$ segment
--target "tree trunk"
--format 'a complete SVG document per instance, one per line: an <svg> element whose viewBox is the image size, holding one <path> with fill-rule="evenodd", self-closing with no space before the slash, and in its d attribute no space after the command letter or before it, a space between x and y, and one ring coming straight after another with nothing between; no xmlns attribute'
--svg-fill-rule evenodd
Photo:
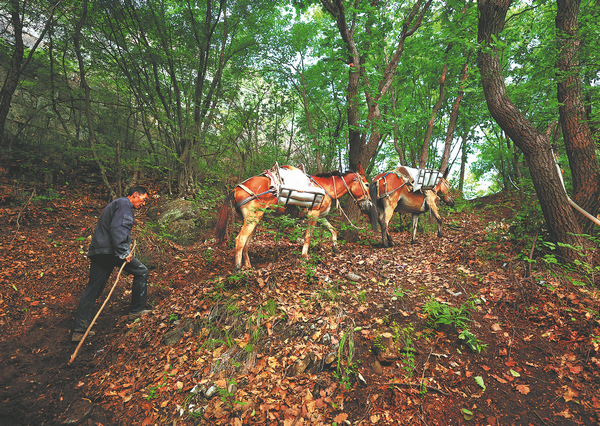
<svg viewBox="0 0 600 426"><path fill-rule="evenodd" d="M426 131L422 146L419 162L419 168L424 169L426 168L427 158L429 148L429 144L433 130L434 125L437 114L442 105L445 98L445 83L447 75L447 64L444 64L442 68L442 73L440 78L439 91L439 96L432 110L431 116L427 124ZM451 47L451 43L445 52L447 53Z"/></svg>
<svg viewBox="0 0 600 426"><path fill-rule="evenodd" d="M560 119L565 145L573 180L573 201L593 216L597 216L600 200L600 171L584 105L580 72L579 53L578 16L580 5L580 0L557 0L557 13L555 21L559 36L560 50L557 64L559 80L557 90ZM583 232L589 233L595 224L579 213L575 214Z"/></svg>
<svg viewBox="0 0 600 426"><path fill-rule="evenodd" d="M74 46L79 66L80 80L80 87L84 89L85 98L84 111L87 122L89 135L89 141L91 149L105 185L109 193L110 200L118 198L107 177L106 172L97 154L95 142L95 135L91 107L91 101L90 88L87 82L86 77L85 65L83 59L80 40L81 35L81 31L87 17L87 12L88 0L84 0L82 6L83 8L81 16L76 26L74 36L73 35Z"/></svg>
<svg viewBox="0 0 600 426"><path fill-rule="evenodd" d="M510 0L479 0L479 8L478 41L482 47L478 54L478 60L485 96L490 113L499 125L524 154L530 168L532 179L552 242L560 242L572 245L582 245L582 239L577 236L581 232L572 209L569 204L555 165L549 141L549 134L541 134L513 104L506 91L498 50L493 42L504 28L506 14L511 2ZM577 253L573 250L563 247L558 247L559 252L567 262L577 259Z"/></svg>
<svg viewBox="0 0 600 426"><path fill-rule="evenodd" d="M10 0L11 12L11 20L13 28L15 40L15 45L11 60L11 64L0 92L0 145L5 145L5 141L11 138L5 138L4 134L6 121L10 108L12 97L19 82L19 78L21 73L21 67L23 62L24 48L22 33L23 30L22 25L19 0Z"/></svg>
<svg viewBox="0 0 600 426"><path fill-rule="evenodd" d="M462 194L464 190L464 184L466 167L467 159L467 146L466 142L467 138L467 133L464 133L461 138L461 164L460 171L459 184L458 189Z"/></svg>
<svg viewBox="0 0 600 426"><path fill-rule="evenodd" d="M304 65L303 58L301 58L301 67L298 71L300 78L300 84L298 85L292 79L292 83L298 94L302 102L309 132L313 140L315 148L315 158L317 170L318 173L323 173L323 168L321 158L321 149L312 120L312 116L309 109L304 70Z"/></svg>
<svg viewBox="0 0 600 426"><path fill-rule="evenodd" d="M462 88L468 76L467 72L468 68L468 56L463 68L463 72L460 81L460 88L452 108L445 140L445 144L441 162L440 171L445 172L449 164L449 158L452 146L452 142L457 122L458 121L460 104L464 95Z"/></svg>
<svg viewBox="0 0 600 426"><path fill-rule="evenodd" d="M386 67L373 96L366 90L368 113L365 126L371 134L367 141L366 133L361 134L359 123L359 103L358 98L360 81L364 76L363 62L354 38L356 26L354 20L349 27L346 17L344 0L320 0L323 6L335 20L343 42L346 46L349 69L349 76L347 90L348 119L349 135L348 143L349 149L349 165L351 169L358 170L358 166L368 167L370 160L375 154L381 140L381 134L376 127L381 117L379 103L386 94L392 83L399 60L403 52L406 39L413 34L420 27L425 13L430 7L432 0L427 0L423 6L424 0L417 0L406 19L399 37L394 54ZM369 22L365 32L370 35L374 23ZM379 6L378 2L372 2L374 7Z"/></svg>

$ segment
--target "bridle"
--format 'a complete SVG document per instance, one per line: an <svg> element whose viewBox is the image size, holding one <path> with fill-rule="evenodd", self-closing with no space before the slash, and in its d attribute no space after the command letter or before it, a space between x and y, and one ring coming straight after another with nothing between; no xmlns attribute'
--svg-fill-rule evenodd
<svg viewBox="0 0 600 426"><path fill-rule="evenodd" d="M446 202L444 199L446 196L450 196L452 198L450 194L449 193L450 187L449 183L444 177L440 177L439 185L435 186L439 189L432 189L432 193L433 191L437 197L438 196L442 201ZM442 185L446 185L447 191L443 198L437 193L441 190Z"/></svg>
<svg viewBox="0 0 600 426"><path fill-rule="evenodd" d="M360 187L362 192L361 196L357 198L350 189L344 178L347 175L340 177L347 191L354 200L359 204L367 199L370 201L370 196L367 190L366 192L361 177L357 172L347 173L354 175L353 181L358 183ZM333 181L334 190L335 188L335 178Z"/></svg>

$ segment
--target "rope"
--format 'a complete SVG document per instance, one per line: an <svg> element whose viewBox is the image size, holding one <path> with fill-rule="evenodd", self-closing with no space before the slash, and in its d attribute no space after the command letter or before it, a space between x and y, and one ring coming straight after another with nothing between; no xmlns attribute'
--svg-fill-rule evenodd
<svg viewBox="0 0 600 426"><path fill-rule="evenodd" d="M600 220L590 214L583 209L574 202L568 195L562 176L562 172L558 163L556 160L556 155L555 157L555 162L561 183L569 204L586 217L592 221L600 227Z"/></svg>

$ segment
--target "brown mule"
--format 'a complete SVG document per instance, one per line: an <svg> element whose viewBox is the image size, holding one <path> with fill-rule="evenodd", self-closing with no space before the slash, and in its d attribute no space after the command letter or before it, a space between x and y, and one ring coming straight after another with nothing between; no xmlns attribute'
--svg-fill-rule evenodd
<svg viewBox="0 0 600 426"><path fill-rule="evenodd" d="M414 192L409 189L411 184L410 173L402 166L392 171L383 173L375 177L370 187L371 198L377 206L378 214L378 222L381 227L383 246L387 248L394 244L388 230L388 225L395 210L401 214L412 214L412 237L411 244L415 243L419 215L430 210L434 215L438 224L438 237L442 237L442 220L436 203L437 197L452 208L454 200L450 192L450 186L447 180L448 169L432 189ZM373 224L374 229L377 224Z"/></svg>
<svg viewBox="0 0 600 426"><path fill-rule="evenodd" d="M265 175L259 175L248 179L239 185L229 194L219 212L217 224L215 230L215 236L219 243L224 242L229 214L229 203L234 200L236 204L236 208L243 218L243 224L239 233L235 240L235 267L238 271L242 266L242 257L246 268L251 268L250 260L248 254L248 248L253 232L265 213L265 208L277 205L278 201L276 190L272 188L270 178ZM320 203L316 204L310 208L299 207L299 217L305 217L308 222L302 253L302 257L308 257L308 253L312 229L315 225L318 218L328 214L334 201L349 192L359 205L362 211L371 214L373 223L376 219L376 210L370 198L368 184L361 166L358 172L352 172L341 173L337 172L320 174L313 176L309 176L310 180L325 191L325 195ZM335 250L337 247L337 233L328 221L324 219L324 223L332 235ZM287 209L279 208L275 211L280 213ZM292 206L294 211L297 206Z"/></svg>

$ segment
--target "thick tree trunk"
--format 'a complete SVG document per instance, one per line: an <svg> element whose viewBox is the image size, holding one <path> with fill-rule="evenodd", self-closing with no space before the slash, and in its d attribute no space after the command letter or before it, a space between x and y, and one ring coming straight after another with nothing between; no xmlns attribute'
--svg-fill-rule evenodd
<svg viewBox="0 0 600 426"><path fill-rule="evenodd" d="M557 0L557 14L555 22L559 37L560 49L557 65L559 77L557 91L560 119L565 145L573 180L573 201L593 216L597 216L600 200L600 171L584 105L579 65L579 50L580 42L578 32L578 16L580 5L580 0ZM579 213L575 214L583 231L589 233L595 224Z"/></svg>
<svg viewBox="0 0 600 426"><path fill-rule="evenodd" d="M11 12L11 21L13 28L15 40L14 48L11 60L11 65L9 69L5 80L0 92L0 146L5 145L5 140L9 140L4 135L6 121L10 108L12 97L19 82L19 78L21 73L21 67L23 62L24 48L22 33L22 26L19 0L10 0Z"/></svg>
<svg viewBox="0 0 600 426"><path fill-rule="evenodd" d="M479 15L478 40L482 47L478 54L478 60L485 95L489 111L499 125L524 154L530 168L532 179L552 241L575 245L582 245L582 239L577 236L581 231L572 209L569 204L556 168L549 141L549 134L541 134L514 105L507 94L497 49L492 40L498 37L504 27L506 14L511 2L510 0L479 0ZM577 258L577 254L571 249L560 247L560 253L566 261L571 261Z"/></svg>

